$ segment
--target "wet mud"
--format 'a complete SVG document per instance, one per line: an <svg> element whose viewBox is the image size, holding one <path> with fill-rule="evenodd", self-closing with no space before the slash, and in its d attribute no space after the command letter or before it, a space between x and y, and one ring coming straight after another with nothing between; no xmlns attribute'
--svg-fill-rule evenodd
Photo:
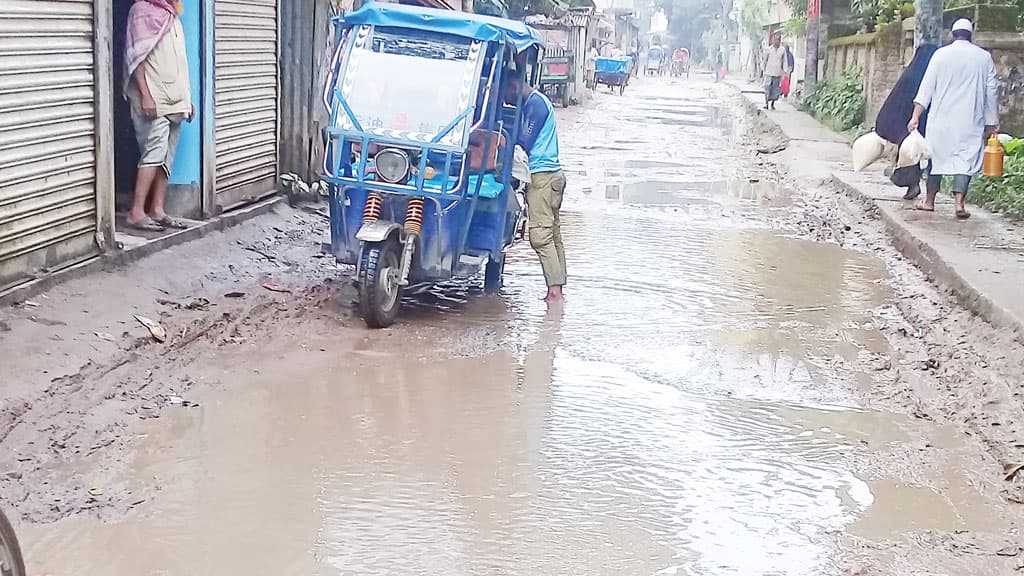
<svg viewBox="0 0 1024 576"><path fill-rule="evenodd" d="M678 574L682 575L1013 574L1021 559L1015 544L1021 513L1003 499L986 446L956 423L922 417L913 401L879 391L894 387L893 365L913 365L898 331L906 322L888 257L857 238L847 216L813 210L798 185L756 155L758 128L730 89L695 75L691 80L643 79L621 95L601 93L585 108L560 111L562 149L569 181L562 219L571 277L565 306L549 311L541 301L543 277L526 243L510 253L502 294L488 298L474 281L417 287L406 295L401 323L386 331L368 331L353 317L345 270L312 256L323 223L307 213L277 215L306 231L292 236L263 227L258 246L238 230L250 268L241 279L228 271L201 282L212 307L193 311L182 287L169 290L186 304L163 317L174 337L168 345L128 341L75 374L61 376L13 417L4 438L4 503L19 512L33 570L50 574ZM293 291L287 294L258 291L270 279ZM28 310L18 309L9 333L20 330ZM225 296L229 289L247 292L244 303ZM237 248L214 268L239 257Z"/></svg>

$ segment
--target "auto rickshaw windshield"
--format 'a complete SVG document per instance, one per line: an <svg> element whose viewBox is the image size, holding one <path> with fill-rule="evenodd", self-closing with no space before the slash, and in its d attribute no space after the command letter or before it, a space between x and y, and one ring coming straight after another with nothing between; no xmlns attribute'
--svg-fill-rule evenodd
<svg viewBox="0 0 1024 576"><path fill-rule="evenodd" d="M453 123L474 102L479 81L482 56L481 43L455 36L414 30L365 26L354 34L352 49L342 75L341 94L363 130L381 135L428 142ZM449 144L464 144L468 119L457 123L442 141ZM346 114L338 114L338 123L342 128L354 129Z"/></svg>

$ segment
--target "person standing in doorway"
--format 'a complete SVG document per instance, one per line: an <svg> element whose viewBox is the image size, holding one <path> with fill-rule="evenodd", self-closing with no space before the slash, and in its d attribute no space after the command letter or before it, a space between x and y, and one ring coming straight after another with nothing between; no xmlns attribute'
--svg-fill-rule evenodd
<svg viewBox="0 0 1024 576"><path fill-rule="evenodd" d="M194 115L183 28L178 17L183 11L182 2L169 0L136 0L129 12L126 42L124 93L130 104L131 114L140 153L132 204L126 220L129 226L140 230L161 231L167 228L188 228L187 224L166 214L164 203L182 122L191 120Z"/></svg>
<svg viewBox="0 0 1024 576"><path fill-rule="evenodd" d="M566 184L559 157L559 149L554 109L550 101L543 93L532 88L519 77L514 77L509 83L510 101L522 96L522 127L517 144L527 152L531 177L527 190L527 225L530 244L538 255L547 286L547 292L544 300L550 304L563 301L563 287L566 282L566 262L560 229L560 211Z"/></svg>
<svg viewBox="0 0 1024 576"><path fill-rule="evenodd" d="M781 38L780 34L774 34L772 38L765 57L764 72L765 109L775 109L775 104L781 94L781 80L787 73L788 61L786 57L786 51L781 45Z"/></svg>
<svg viewBox="0 0 1024 576"><path fill-rule="evenodd" d="M954 42L937 50L929 63L914 101L914 111L906 129L911 132L917 129L926 110L928 114L928 129L925 137L931 149L931 165L926 183L926 199L917 208L926 211L933 211L942 176L952 176L956 218L970 218L964 204L971 178L981 171L985 136L998 132L998 84L994 63L988 52L972 43L973 25L967 18L955 21L951 30Z"/></svg>

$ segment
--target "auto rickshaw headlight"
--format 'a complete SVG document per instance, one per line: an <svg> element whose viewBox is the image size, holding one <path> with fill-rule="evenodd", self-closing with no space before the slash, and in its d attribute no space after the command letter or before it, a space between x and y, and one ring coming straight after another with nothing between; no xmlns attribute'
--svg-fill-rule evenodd
<svg viewBox="0 0 1024 576"><path fill-rule="evenodd" d="M375 166L378 176L384 181L390 183L398 183L404 181L408 175L410 167L410 161L408 156L404 151L392 148L388 148L380 151L375 157Z"/></svg>

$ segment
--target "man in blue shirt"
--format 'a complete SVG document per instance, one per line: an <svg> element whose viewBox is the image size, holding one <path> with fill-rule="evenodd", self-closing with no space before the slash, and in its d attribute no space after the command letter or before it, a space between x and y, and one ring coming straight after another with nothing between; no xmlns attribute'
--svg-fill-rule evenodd
<svg viewBox="0 0 1024 576"><path fill-rule="evenodd" d="M531 245L538 254L548 288L545 301L549 303L563 301L563 287L566 281L566 263L560 229L560 210L566 185L566 180L561 167L554 109L550 101L542 92L535 90L520 78L513 78L508 84L513 100L521 94L523 99L521 128L518 143L527 153L531 177L527 190L528 233Z"/></svg>

